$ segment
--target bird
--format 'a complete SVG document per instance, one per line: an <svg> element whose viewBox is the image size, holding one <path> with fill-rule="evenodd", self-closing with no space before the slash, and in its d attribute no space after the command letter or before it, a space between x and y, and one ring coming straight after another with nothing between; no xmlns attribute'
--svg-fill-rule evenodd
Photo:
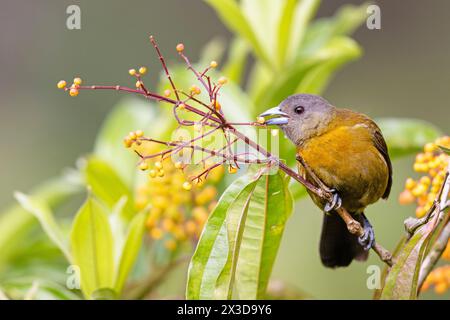
<svg viewBox="0 0 450 320"><path fill-rule="evenodd" d="M328 188L327 191L332 192L334 201L330 202L307 190L313 201L324 213L319 249L322 264L328 268L346 267L354 260L363 261L367 260L369 250L375 242L375 234L372 226L364 213L366 207L389 196L392 184L392 168L387 145L380 129L374 121L364 114L347 109L337 108L320 96L309 94L296 94L286 98L279 105L264 112L259 116L265 119L265 124L279 126L289 140L295 145L298 170L300 175L315 186ZM353 219L359 222L364 229L363 236L352 235L348 230L346 224L335 211L341 205L350 213Z"/></svg>

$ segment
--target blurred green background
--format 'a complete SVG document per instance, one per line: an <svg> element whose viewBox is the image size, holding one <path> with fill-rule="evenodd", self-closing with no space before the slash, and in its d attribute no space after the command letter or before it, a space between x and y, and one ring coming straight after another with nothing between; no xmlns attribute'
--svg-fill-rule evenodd
<svg viewBox="0 0 450 320"><path fill-rule="evenodd" d="M76 99L72 99L55 88L56 81L78 75L90 83L124 84L132 83L126 71L131 67L148 65L150 73L160 73L160 67L148 40L148 34L154 34L169 63L178 58L173 49L178 42L184 42L191 57L195 62L202 47L217 35L230 40L230 35L211 9L201 1L166 0L138 1L97 0L93 1L3 0L0 15L0 125L2 132L0 138L1 158L0 209L13 201L12 191L27 190L46 178L60 173L63 168L72 165L78 156L91 150L98 129L109 109L123 97L116 92L84 92ZM333 104L364 112L372 117L389 116L420 118L432 122L445 131L450 112L448 106L450 71L450 43L446 35L450 29L448 18L450 2L437 0L429 2L415 1L378 1L381 11L381 30L369 30L363 25L354 36L364 50L362 58L346 67L332 81L324 95ZM372 264L381 265L374 256L365 264L356 263L344 270L329 270L321 266L318 254L318 244L321 221L321 214L308 200L301 201L288 224L272 278L284 280L315 298L371 298L372 292L366 288L366 267ZM379 241L388 248L393 249L402 231L404 218L413 213L413 207L402 207L397 204L397 197L403 186L404 179L412 173L412 158L405 158L394 163L394 187L390 199L369 208L367 212L375 228ZM67 30L65 9L71 4L78 4L81 8L81 30ZM323 1L317 16L329 16L344 3L361 3L361 1ZM424 298L433 298L433 294L425 294Z"/></svg>

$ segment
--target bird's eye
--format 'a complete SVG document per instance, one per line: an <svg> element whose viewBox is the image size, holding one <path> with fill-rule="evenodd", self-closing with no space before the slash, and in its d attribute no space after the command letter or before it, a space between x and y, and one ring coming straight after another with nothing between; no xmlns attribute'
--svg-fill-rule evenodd
<svg viewBox="0 0 450 320"><path fill-rule="evenodd" d="M302 114L304 111L304 107L302 106L297 106L296 108L295 106L294 112L297 114Z"/></svg>

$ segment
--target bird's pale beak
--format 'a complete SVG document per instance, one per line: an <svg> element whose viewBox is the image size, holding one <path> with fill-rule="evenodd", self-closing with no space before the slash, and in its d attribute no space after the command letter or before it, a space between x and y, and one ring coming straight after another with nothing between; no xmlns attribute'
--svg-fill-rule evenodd
<svg viewBox="0 0 450 320"><path fill-rule="evenodd" d="M281 110L279 106L273 108L271 108L259 115L261 117L273 117L265 121L265 124L272 125L284 125L288 123L289 118L288 114L282 111Z"/></svg>

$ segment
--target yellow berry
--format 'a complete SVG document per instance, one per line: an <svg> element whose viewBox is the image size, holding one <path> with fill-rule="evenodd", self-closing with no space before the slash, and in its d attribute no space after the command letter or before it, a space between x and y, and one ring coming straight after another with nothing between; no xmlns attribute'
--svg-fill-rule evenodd
<svg viewBox="0 0 450 320"><path fill-rule="evenodd" d="M139 68L139 73L142 75L146 74L147 70L147 68L143 66Z"/></svg>
<svg viewBox="0 0 450 320"><path fill-rule="evenodd" d="M136 132L135 130L135 135L138 137L142 137L144 134L145 133L141 130L137 130Z"/></svg>
<svg viewBox="0 0 450 320"><path fill-rule="evenodd" d="M231 174L235 174L238 170L237 168L232 166L231 164L228 168L228 172Z"/></svg>
<svg viewBox="0 0 450 320"><path fill-rule="evenodd" d="M73 83L78 86L82 84L82 79L78 77L76 77L75 79L74 77Z"/></svg>
<svg viewBox="0 0 450 320"><path fill-rule="evenodd" d="M218 65L219 64L215 61L211 61L210 63L210 67L212 68L216 68Z"/></svg>
<svg viewBox="0 0 450 320"><path fill-rule="evenodd" d="M426 211L424 207L417 207L416 210L416 215L418 218L422 218L425 215Z"/></svg>
<svg viewBox="0 0 450 320"><path fill-rule="evenodd" d="M67 84L66 81L62 80L57 83L57 88L61 89L65 88Z"/></svg>
<svg viewBox="0 0 450 320"><path fill-rule="evenodd" d="M77 89L73 88L69 91L70 96L74 97L78 95L79 93L79 91Z"/></svg>
<svg viewBox="0 0 450 320"><path fill-rule="evenodd" d="M134 76L136 75L136 70L135 69L131 69L128 71L129 75Z"/></svg>
<svg viewBox="0 0 450 320"><path fill-rule="evenodd" d="M139 169L143 171L147 170L149 166L148 167L148 163L144 161L145 162L141 162L139 166Z"/></svg>
<svg viewBox="0 0 450 320"><path fill-rule="evenodd" d="M171 90L170 89L166 89L165 91L164 89L164 96L166 97L170 97L171 93Z"/></svg>
<svg viewBox="0 0 450 320"><path fill-rule="evenodd" d="M413 167L414 169L414 171L419 172L427 172L428 170L428 165L426 164L419 163L415 163Z"/></svg>
<svg viewBox="0 0 450 320"><path fill-rule="evenodd" d="M218 83L221 85L223 85L227 83L228 81L229 80L225 77L221 77L218 79Z"/></svg>
<svg viewBox="0 0 450 320"><path fill-rule="evenodd" d="M128 137L130 139L135 140L137 137L136 133L134 132L129 132Z"/></svg>
<svg viewBox="0 0 450 320"><path fill-rule="evenodd" d="M192 188L192 184L189 182L187 181L183 183L182 188L187 191L190 191Z"/></svg>
<svg viewBox="0 0 450 320"><path fill-rule="evenodd" d="M190 91L192 94L199 95L201 92L200 88L198 86L194 85L192 87L191 85Z"/></svg>
<svg viewBox="0 0 450 320"><path fill-rule="evenodd" d="M127 138L126 138L122 141L124 142L124 145L126 148L130 148L132 146L133 142L131 139Z"/></svg>
<svg viewBox="0 0 450 320"><path fill-rule="evenodd" d="M158 177L162 177L166 174L165 173L163 169L159 169L157 173Z"/></svg>
<svg viewBox="0 0 450 320"><path fill-rule="evenodd" d="M180 52L184 51L184 44L180 43L178 45L177 43L176 49L179 53Z"/></svg>
<svg viewBox="0 0 450 320"><path fill-rule="evenodd" d="M428 176L424 176L420 178L419 182L424 185L429 186L431 184L431 180Z"/></svg>
<svg viewBox="0 0 450 320"><path fill-rule="evenodd" d="M140 88L142 85L142 81L140 81L138 80L135 85L137 87L135 88Z"/></svg>
<svg viewBox="0 0 450 320"><path fill-rule="evenodd" d="M266 123L265 122L265 118L263 117L257 117L257 123L262 124Z"/></svg>
<svg viewBox="0 0 450 320"><path fill-rule="evenodd" d="M185 104L182 103L178 105L178 107L180 110L184 110L186 108Z"/></svg>
<svg viewBox="0 0 450 320"><path fill-rule="evenodd" d="M149 175L151 178L155 178L157 175L157 171L153 169L151 171L150 169Z"/></svg>
<svg viewBox="0 0 450 320"><path fill-rule="evenodd" d="M407 190L411 190L416 186L416 182L411 178L408 178L405 183L405 187Z"/></svg>
<svg viewBox="0 0 450 320"><path fill-rule="evenodd" d="M176 169L181 169L182 167L182 163L183 162L179 161L174 164L174 165Z"/></svg>
<svg viewBox="0 0 450 320"><path fill-rule="evenodd" d="M156 161L158 162L154 162L156 163L154 164L157 169L162 169L163 167L162 163L160 161Z"/></svg>
<svg viewBox="0 0 450 320"><path fill-rule="evenodd" d="M424 147L424 151L426 152L430 152L430 153L434 152L437 148L437 146L433 143L427 143Z"/></svg>

